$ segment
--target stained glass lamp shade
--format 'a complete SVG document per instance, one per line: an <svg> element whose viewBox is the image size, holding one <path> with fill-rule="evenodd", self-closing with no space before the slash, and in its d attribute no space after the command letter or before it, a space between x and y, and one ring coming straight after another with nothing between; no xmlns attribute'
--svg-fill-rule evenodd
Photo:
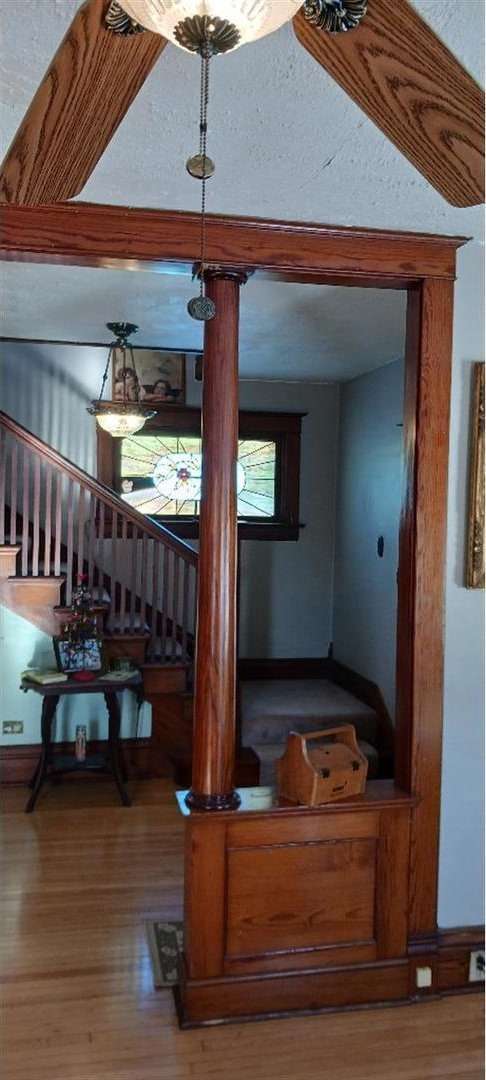
<svg viewBox="0 0 486 1080"><path fill-rule="evenodd" d="M121 0L120 6L134 21L145 28L162 35L175 44L188 48L179 29L196 19L212 20L208 24L210 32L213 26L223 22L234 29L237 35L234 43L216 51L227 51L271 33L293 17L302 5L302 0Z"/></svg>

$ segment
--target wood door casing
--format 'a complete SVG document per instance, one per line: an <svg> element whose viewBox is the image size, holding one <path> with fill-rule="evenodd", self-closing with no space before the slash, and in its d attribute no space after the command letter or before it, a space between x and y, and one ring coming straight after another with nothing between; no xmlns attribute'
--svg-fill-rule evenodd
<svg viewBox="0 0 486 1080"><path fill-rule="evenodd" d="M379 948L388 955L401 955L404 922L415 939L433 940L436 931L443 676L443 602L449 390L452 328L452 300L457 250L466 239L310 224L209 216L207 224L206 259L211 264L249 269L277 279L409 290L404 421L406 480L401 521L398 635L397 782L413 803L410 850L397 803L389 810L380 802L380 848L402 868L396 882L392 873L384 873L376 890L377 928L384 937ZM225 895L220 879L226 861L223 822L218 815L205 825L186 821L186 948L192 971L206 971L207 987L191 985L191 971L183 976L182 1013L192 1023L222 1016L260 1012L388 1000L409 994L407 961L379 961L380 971L373 966L312 973L312 978L299 970L262 985L258 1003L251 1000L259 979L221 979L224 959ZM35 208L9 206L4 209L2 246L3 258L75 265L116 265L130 269L160 270L161 260L182 270L198 259L198 215L77 203ZM265 821L258 814L259 828L274 843L281 824L272 813ZM401 897L394 921L386 915L397 902L396 893ZM193 844L195 828L204 840L204 845ZM300 812L308 830L310 817L304 807Z"/></svg>

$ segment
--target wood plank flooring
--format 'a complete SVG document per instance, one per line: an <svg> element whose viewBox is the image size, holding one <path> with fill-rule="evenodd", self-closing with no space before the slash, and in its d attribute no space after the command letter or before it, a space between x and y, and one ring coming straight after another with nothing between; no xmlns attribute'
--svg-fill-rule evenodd
<svg viewBox="0 0 486 1080"><path fill-rule="evenodd" d="M118 805L113 783L85 777L44 789L34 814L24 815L25 789L7 789L3 799L6 866L3 894L3 954L5 1007L4 1080L246 1080L479 1080L484 1076L482 1060L482 995L456 997L422 1005L182 1031L178 1029L171 992L153 990L145 927L147 919L182 916L182 824L169 780L131 784L135 804L129 810Z"/></svg>

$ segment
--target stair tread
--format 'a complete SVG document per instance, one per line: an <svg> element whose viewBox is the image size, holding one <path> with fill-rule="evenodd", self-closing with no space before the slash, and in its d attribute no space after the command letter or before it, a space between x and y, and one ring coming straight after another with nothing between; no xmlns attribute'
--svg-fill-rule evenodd
<svg viewBox="0 0 486 1080"><path fill-rule="evenodd" d="M376 741L377 715L374 710L337 685L325 679L311 680L247 680L240 683L240 693L241 725L244 745L273 744L284 741L287 733L291 729L300 732L308 730L318 730L321 725L330 723L353 723L359 736L372 744Z"/></svg>

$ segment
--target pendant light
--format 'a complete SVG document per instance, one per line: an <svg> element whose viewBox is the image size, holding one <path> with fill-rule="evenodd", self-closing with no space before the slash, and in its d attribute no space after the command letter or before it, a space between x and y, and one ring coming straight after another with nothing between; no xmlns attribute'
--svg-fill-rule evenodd
<svg viewBox="0 0 486 1080"><path fill-rule="evenodd" d="M275 31L294 16L302 5L302 0L176 0L121 0L120 7L138 26L158 33L182 48L198 52L202 41L209 37L213 54L227 52Z"/></svg>
<svg viewBox="0 0 486 1080"><path fill-rule="evenodd" d="M114 437L126 437L134 434L142 429L146 421L156 415L156 410L140 402L140 388L132 346L127 339L139 330L135 323L106 323L108 329L115 335L115 340L111 343L105 368L103 375L99 398L93 401L86 411L95 416L98 425ZM111 365L115 400L101 400Z"/></svg>

